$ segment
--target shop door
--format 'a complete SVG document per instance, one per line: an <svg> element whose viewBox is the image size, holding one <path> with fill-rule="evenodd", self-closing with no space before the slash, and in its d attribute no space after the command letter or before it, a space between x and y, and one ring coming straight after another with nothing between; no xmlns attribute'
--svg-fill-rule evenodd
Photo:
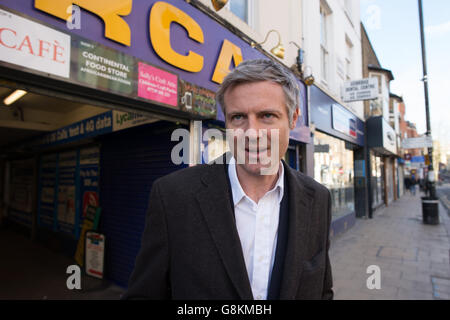
<svg viewBox="0 0 450 320"><path fill-rule="evenodd" d="M133 270L136 257L141 245L141 238L144 228L149 195L153 182L158 178L184 167L175 165L171 161L171 148L179 142L171 142L171 133L175 128L170 122L159 122L158 123L127 130L106 136L102 139L101 160L100 202L102 210L100 225L100 230L106 235L105 266L105 277L124 287L128 286L128 280Z"/></svg>

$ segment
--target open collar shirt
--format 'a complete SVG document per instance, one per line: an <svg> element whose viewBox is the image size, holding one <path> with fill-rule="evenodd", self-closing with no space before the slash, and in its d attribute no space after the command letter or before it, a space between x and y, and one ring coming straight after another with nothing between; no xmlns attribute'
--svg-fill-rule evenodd
<svg viewBox="0 0 450 320"><path fill-rule="evenodd" d="M280 161L280 166L278 179L274 187L269 191L256 203L249 197L245 193L241 185L237 176L236 165L236 160L232 156L228 168L228 172L231 186L237 230L239 235L243 252L246 267L254 298L257 300L263 300L267 299L268 289L272 270L275 258L277 240L280 206L284 192L284 170L283 165Z"/></svg>

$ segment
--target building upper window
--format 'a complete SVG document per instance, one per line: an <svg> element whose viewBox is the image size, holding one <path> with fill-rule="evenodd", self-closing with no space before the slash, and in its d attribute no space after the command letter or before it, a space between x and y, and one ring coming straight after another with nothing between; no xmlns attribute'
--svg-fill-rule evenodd
<svg viewBox="0 0 450 320"><path fill-rule="evenodd" d="M352 17L352 0L344 0L345 11L346 11L348 16L351 21Z"/></svg>
<svg viewBox="0 0 450 320"><path fill-rule="evenodd" d="M377 74L371 73L370 72L369 77L373 78L373 77L377 78L378 82L378 91L381 96L383 92L383 78L381 74Z"/></svg>
<svg viewBox="0 0 450 320"><path fill-rule="evenodd" d="M320 7L320 36L321 58L321 77L324 82L328 82L328 78L329 70L328 72L329 64L328 62L329 58L328 44L329 42L328 25L328 21L329 11L322 4Z"/></svg>
<svg viewBox="0 0 450 320"><path fill-rule="evenodd" d="M251 4L251 0L231 0L227 3L227 7L231 12L249 25L250 25L250 18Z"/></svg>
<svg viewBox="0 0 450 320"><path fill-rule="evenodd" d="M353 44L347 35L346 36L346 80L348 81L352 79L352 74L353 74L352 70L353 52Z"/></svg>

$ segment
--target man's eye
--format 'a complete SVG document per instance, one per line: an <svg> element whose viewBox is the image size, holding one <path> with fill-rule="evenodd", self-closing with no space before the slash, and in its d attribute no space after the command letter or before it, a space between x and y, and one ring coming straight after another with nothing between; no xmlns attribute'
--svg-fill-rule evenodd
<svg viewBox="0 0 450 320"><path fill-rule="evenodd" d="M270 119L274 117L274 115L270 113L267 113L262 116L266 119Z"/></svg>
<svg viewBox="0 0 450 320"><path fill-rule="evenodd" d="M242 115L233 115L232 118L232 120L241 120L243 118Z"/></svg>

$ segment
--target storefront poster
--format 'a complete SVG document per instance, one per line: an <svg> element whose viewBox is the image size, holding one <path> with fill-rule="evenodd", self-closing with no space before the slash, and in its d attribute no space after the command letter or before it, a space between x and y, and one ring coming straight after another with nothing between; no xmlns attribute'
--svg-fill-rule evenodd
<svg viewBox="0 0 450 320"><path fill-rule="evenodd" d="M178 77L174 74L162 70L139 61L138 68L138 96L145 99L158 102L177 108L178 104Z"/></svg>
<svg viewBox="0 0 450 320"><path fill-rule="evenodd" d="M104 262L105 240L105 236L99 233L91 231L86 231L85 262L85 266L86 274L98 278L102 279L103 277Z"/></svg>
<svg viewBox="0 0 450 320"><path fill-rule="evenodd" d="M24 67L62 77L68 78L70 70L71 39L68 35L4 10L0 9L0 28L1 32L0 51L0 61L11 63L20 67Z"/></svg>
<svg viewBox="0 0 450 320"><path fill-rule="evenodd" d="M38 210L38 225L53 229L55 221L55 216L54 216L56 205L56 191L55 191L57 183L57 174L58 154L51 154L42 156L40 164L40 175L39 180L40 188L40 194Z"/></svg>
<svg viewBox="0 0 450 320"><path fill-rule="evenodd" d="M39 179L38 223L41 226L47 227L56 232L58 231L73 235L75 238L79 238L84 218L86 214L88 206L99 207L99 172L100 150L99 146L93 146L56 154L43 155L40 162Z"/></svg>
<svg viewBox="0 0 450 320"><path fill-rule="evenodd" d="M97 146L94 147L81 149L80 152L79 171L80 173L80 185L81 209L82 207L81 216L82 220L86 215L86 210L89 205L95 207L99 207L98 187L99 189L99 170L100 148Z"/></svg>
<svg viewBox="0 0 450 320"><path fill-rule="evenodd" d="M365 161L363 160L355 160L354 163L354 171L355 177L365 177Z"/></svg>
<svg viewBox="0 0 450 320"><path fill-rule="evenodd" d="M71 152L60 153L59 158L58 194L57 221L58 230L70 234L75 234L76 224L76 189L77 167L77 151L69 151Z"/></svg>

